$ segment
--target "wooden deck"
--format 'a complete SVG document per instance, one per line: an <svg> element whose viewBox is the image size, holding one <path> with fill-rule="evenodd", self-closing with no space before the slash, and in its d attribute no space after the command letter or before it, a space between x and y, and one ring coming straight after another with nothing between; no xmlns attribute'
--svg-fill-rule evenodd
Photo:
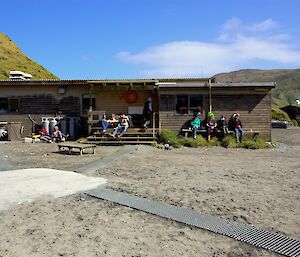
<svg viewBox="0 0 300 257"><path fill-rule="evenodd" d="M98 131L94 132L91 136L87 137L87 141L84 142L84 144L110 145L114 145L135 144L144 144L148 145L154 142L155 142L158 130L149 129L145 131L145 130L137 128L129 128L123 136L118 138L118 137L114 138L108 134L112 133L113 129L108 129L106 133L104 134Z"/></svg>

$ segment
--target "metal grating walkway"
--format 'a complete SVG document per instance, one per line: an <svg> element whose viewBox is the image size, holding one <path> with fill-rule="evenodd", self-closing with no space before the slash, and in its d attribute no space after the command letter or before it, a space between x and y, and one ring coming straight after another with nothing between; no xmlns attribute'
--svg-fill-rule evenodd
<svg viewBox="0 0 300 257"><path fill-rule="evenodd" d="M125 193L123 193L103 188L99 188L97 189L85 192L88 195L101 199L110 201L139 210L173 220L182 223L230 237L243 242L272 251L285 256L294 257L300 257L300 241L275 233L266 231L247 224L240 224L236 222L196 212L192 210L174 206L138 197Z"/></svg>

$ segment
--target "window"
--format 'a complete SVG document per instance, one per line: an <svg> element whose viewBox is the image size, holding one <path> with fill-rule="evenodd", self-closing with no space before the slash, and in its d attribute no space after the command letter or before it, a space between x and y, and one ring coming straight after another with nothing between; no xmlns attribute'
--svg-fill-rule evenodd
<svg viewBox="0 0 300 257"><path fill-rule="evenodd" d="M15 98L10 98L9 101L9 111L12 112L18 112L19 110L19 99Z"/></svg>
<svg viewBox="0 0 300 257"><path fill-rule="evenodd" d="M8 98L0 98L0 114L3 113L8 113Z"/></svg>
<svg viewBox="0 0 300 257"><path fill-rule="evenodd" d="M177 95L176 98L176 113L179 114L192 114L197 111L197 107L202 107L203 101L203 97L198 95Z"/></svg>
<svg viewBox="0 0 300 257"><path fill-rule="evenodd" d="M163 111L173 111L174 109L174 96L172 95L161 95L160 98L160 110Z"/></svg>
<svg viewBox="0 0 300 257"><path fill-rule="evenodd" d="M83 114L86 114L90 107L90 95L88 94L86 94L82 96L82 108ZM95 95L93 95L91 96L92 104L92 109L95 110L95 105L96 107L95 100Z"/></svg>
<svg viewBox="0 0 300 257"><path fill-rule="evenodd" d="M175 97L177 98L176 105L176 112L179 114L188 114L189 101L189 97L184 95L179 95Z"/></svg>
<svg viewBox="0 0 300 257"><path fill-rule="evenodd" d="M199 105L202 109L203 99L203 97L201 96L190 96L189 113L192 114L196 112L197 111L197 107L199 107Z"/></svg>

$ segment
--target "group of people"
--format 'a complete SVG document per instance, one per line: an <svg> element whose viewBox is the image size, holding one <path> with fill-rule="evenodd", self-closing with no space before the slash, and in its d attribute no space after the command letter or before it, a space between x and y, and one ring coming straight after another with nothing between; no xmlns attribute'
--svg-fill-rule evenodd
<svg viewBox="0 0 300 257"><path fill-rule="evenodd" d="M130 120L128 116L124 113L120 113L117 118L116 114L112 114L110 119L109 120L106 113L104 113L102 117L102 129L101 131L103 134L106 133L107 129L109 128L113 128L113 132L110 134L109 135L115 138L117 135L118 133L118 137L122 137L126 132L129 126L129 122Z"/></svg>
<svg viewBox="0 0 300 257"><path fill-rule="evenodd" d="M49 143L53 143L53 142L57 143L64 142L66 140L66 136L60 131L58 126L56 126L55 125L54 130L51 135L48 132L45 128L42 129L41 134L39 138L41 140Z"/></svg>
<svg viewBox="0 0 300 257"><path fill-rule="evenodd" d="M108 128L113 128L113 132L109 134L111 136L115 138L116 137L122 137L126 132L129 127L129 125L133 127L130 116L125 114L126 113L119 113L118 117L114 114L113 113L109 119L106 112L102 115L102 121L101 119L102 127L101 131L104 135L105 134ZM143 110L144 126L143 124L144 129L147 129L151 122L152 112L152 98L148 96L147 100L144 105Z"/></svg>
<svg viewBox="0 0 300 257"><path fill-rule="evenodd" d="M240 115L237 113L233 114L228 123L224 115L222 115L220 119L216 122L214 113L210 112L208 112L207 119L205 123L206 135L207 141L210 141L213 134L216 134L218 129L221 130L222 135L224 136L228 134L230 129L234 131L235 139L237 143L241 142L243 139L244 132L243 130L242 123L240 119ZM191 126L194 140L195 138L196 140L197 130L201 128L200 112L196 112L193 117L192 121L191 122Z"/></svg>

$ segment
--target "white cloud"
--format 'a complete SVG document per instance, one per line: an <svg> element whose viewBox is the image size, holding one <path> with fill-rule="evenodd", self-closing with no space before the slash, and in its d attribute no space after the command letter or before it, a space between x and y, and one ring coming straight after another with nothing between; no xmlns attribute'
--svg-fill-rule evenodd
<svg viewBox="0 0 300 257"><path fill-rule="evenodd" d="M294 49L289 42L289 38L287 34L273 33L271 32L279 26L276 22L270 19L258 23L247 25L235 17L224 24L217 41L212 43L197 41L176 41L163 44L146 49L138 53L122 52L116 55L123 62L144 67L141 71L141 76L154 77L166 76L171 77L198 76L210 76L216 73L230 71L255 65L260 62L270 62L279 65L300 65L300 50Z"/></svg>
<svg viewBox="0 0 300 257"><path fill-rule="evenodd" d="M279 27L278 23L274 21L271 19L267 19L267 20L257 23L254 24L249 26L249 30L255 32L262 32L274 29Z"/></svg>

